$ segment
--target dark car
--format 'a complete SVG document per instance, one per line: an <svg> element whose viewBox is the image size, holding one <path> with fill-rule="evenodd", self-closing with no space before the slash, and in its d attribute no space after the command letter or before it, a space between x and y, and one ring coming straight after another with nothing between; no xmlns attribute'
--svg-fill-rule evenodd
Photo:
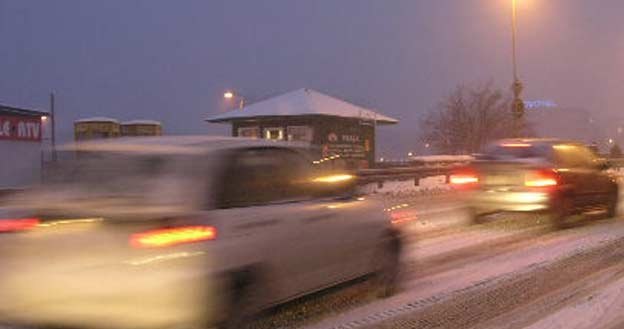
<svg viewBox="0 0 624 329"><path fill-rule="evenodd" d="M565 226L567 217L589 211L601 211L610 218L616 215L618 196L618 185L615 179L607 172L608 162L598 157L586 146L578 142L553 139L513 139L499 141L488 146L483 154L479 155L474 163L451 176L451 183L457 186L462 186L471 190L467 201L474 214L473 221L479 223L486 214L498 212L549 212L556 226Z"/></svg>

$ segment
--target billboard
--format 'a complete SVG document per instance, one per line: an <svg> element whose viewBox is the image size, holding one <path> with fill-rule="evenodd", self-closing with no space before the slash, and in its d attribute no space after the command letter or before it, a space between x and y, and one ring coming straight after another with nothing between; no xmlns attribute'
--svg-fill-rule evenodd
<svg viewBox="0 0 624 329"><path fill-rule="evenodd" d="M27 141L40 142L42 139L42 129L40 117L10 116L0 116L0 140L6 140Z"/></svg>

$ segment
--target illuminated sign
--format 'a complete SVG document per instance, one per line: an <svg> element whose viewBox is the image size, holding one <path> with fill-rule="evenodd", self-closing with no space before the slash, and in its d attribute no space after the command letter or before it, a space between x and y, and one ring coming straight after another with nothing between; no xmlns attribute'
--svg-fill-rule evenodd
<svg viewBox="0 0 624 329"><path fill-rule="evenodd" d="M41 141L42 137L41 121L40 117L29 117L7 116L0 116L0 140L10 140L33 141Z"/></svg>
<svg viewBox="0 0 624 329"><path fill-rule="evenodd" d="M524 101L525 108L528 109L549 108L555 108L558 106L555 102L547 100L536 100L534 101Z"/></svg>
<svg viewBox="0 0 624 329"><path fill-rule="evenodd" d="M363 140L360 135L354 134L338 134L334 132L330 132L327 136L327 144L323 145L322 152L324 156L335 154L339 155L344 158L366 158L367 152L370 152L370 142L367 140Z"/></svg>

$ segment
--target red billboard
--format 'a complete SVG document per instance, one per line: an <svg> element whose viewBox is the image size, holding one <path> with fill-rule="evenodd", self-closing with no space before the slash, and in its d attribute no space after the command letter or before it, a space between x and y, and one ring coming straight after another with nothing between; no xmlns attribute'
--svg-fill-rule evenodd
<svg viewBox="0 0 624 329"><path fill-rule="evenodd" d="M38 117L12 116L0 116L0 140L9 140L30 141L37 142L42 140L42 132L41 119Z"/></svg>

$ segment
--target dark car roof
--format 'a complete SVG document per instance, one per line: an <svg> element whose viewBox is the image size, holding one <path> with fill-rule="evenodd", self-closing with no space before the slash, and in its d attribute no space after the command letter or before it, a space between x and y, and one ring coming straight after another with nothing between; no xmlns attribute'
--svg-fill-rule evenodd
<svg viewBox="0 0 624 329"><path fill-rule="evenodd" d="M539 158L546 159L550 159L553 155L554 146L559 145L583 145L581 142L555 138L517 138L513 139L506 139L495 141L487 146L484 153L477 157L478 160L486 160L484 161L495 160L514 161L522 159L535 159Z"/></svg>
<svg viewBox="0 0 624 329"><path fill-rule="evenodd" d="M518 143L522 143L534 145L546 145L569 144L576 144L581 145L584 143L577 141L570 140L555 138L518 138L514 139L505 139L494 142L493 145L500 145Z"/></svg>

